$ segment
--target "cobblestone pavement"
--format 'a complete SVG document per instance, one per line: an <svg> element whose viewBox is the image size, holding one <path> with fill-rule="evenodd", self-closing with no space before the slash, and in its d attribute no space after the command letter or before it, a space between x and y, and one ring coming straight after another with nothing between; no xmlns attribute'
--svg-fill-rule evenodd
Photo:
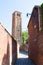
<svg viewBox="0 0 43 65"><path fill-rule="evenodd" d="M18 58L15 64L16 65L34 65L32 61L30 59L26 58Z"/></svg>
<svg viewBox="0 0 43 65"><path fill-rule="evenodd" d="M19 57L16 61L15 65L34 65L32 61L29 59L28 60L28 56L27 52L23 52L23 51L19 53Z"/></svg>

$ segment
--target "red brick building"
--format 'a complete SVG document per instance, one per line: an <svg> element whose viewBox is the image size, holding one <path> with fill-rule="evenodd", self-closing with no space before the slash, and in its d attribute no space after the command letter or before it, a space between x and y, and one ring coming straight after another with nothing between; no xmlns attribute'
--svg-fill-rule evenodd
<svg viewBox="0 0 43 65"><path fill-rule="evenodd" d="M17 57L17 43L9 33L0 23L0 65L14 65L15 62Z"/></svg>
<svg viewBox="0 0 43 65"><path fill-rule="evenodd" d="M18 11L15 11L12 15L12 34L13 38L17 41L17 58L19 56L19 52L20 46L22 43L22 19L21 15L22 13Z"/></svg>
<svg viewBox="0 0 43 65"><path fill-rule="evenodd" d="M39 6L35 6L33 9L30 19L28 24L28 28L29 40L29 58L37 65L43 65L43 36L42 23L41 10Z"/></svg>

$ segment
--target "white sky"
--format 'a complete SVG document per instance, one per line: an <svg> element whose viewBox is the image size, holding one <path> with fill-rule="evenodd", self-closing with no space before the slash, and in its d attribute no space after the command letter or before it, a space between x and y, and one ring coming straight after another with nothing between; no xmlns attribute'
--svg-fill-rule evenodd
<svg viewBox="0 0 43 65"><path fill-rule="evenodd" d="M12 24L11 26L12 22L12 14L14 11L18 11L22 12L22 29L23 31L27 30L27 26L30 16L28 18L26 15L27 13L31 13L34 6L37 5L41 5L43 2L43 0L0 0L0 21L4 26L10 33L11 35L12 28Z"/></svg>

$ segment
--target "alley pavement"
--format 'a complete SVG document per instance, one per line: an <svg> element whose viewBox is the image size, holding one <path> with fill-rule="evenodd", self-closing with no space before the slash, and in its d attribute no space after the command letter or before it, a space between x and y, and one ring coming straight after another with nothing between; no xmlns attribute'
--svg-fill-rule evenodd
<svg viewBox="0 0 43 65"><path fill-rule="evenodd" d="M30 59L26 58L18 58L15 64L16 65L36 65L34 64L33 63Z"/></svg>
<svg viewBox="0 0 43 65"><path fill-rule="evenodd" d="M16 61L15 65L36 65L29 59L28 58L28 53L23 51L21 51L20 50L19 55Z"/></svg>

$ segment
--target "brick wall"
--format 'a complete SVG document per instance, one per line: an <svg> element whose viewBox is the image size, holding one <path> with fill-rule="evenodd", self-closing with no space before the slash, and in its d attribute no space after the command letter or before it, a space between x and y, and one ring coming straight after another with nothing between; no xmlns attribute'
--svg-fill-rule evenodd
<svg viewBox="0 0 43 65"><path fill-rule="evenodd" d="M16 42L8 32L0 23L0 65L11 65L13 60L15 61L17 57L17 43ZM13 48L15 51L13 53ZM14 58L12 57L15 56Z"/></svg>
<svg viewBox="0 0 43 65"><path fill-rule="evenodd" d="M29 51L30 49L29 54L29 58L37 65L43 65L43 31L39 33L38 34L38 35L35 41L31 41L29 47Z"/></svg>
<svg viewBox="0 0 43 65"><path fill-rule="evenodd" d="M38 43L37 41L38 47L38 58L37 56L38 61L38 65L43 65L43 32L42 30L39 34L38 39Z"/></svg>
<svg viewBox="0 0 43 65"><path fill-rule="evenodd" d="M29 42L29 54L28 54L30 59L37 65L43 65L43 51L42 53L43 47L43 31L41 30L39 30L39 23L38 10L38 6L35 6L33 9L33 11L29 22L28 27L29 39L28 38ZM41 15L40 18L40 28L42 28L42 24ZM34 15L36 16L33 16Z"/></svg>
<svg viewBox="0 0 43 65"><path fill-rule="evenodd" d="M21 12L17 11L15 11L12 15L12 34L13 38L17 41L17 43L21 44L22 42L22 34L21 33L22 31L21 26L22 28L21 23L22 23Z"/></svg>

